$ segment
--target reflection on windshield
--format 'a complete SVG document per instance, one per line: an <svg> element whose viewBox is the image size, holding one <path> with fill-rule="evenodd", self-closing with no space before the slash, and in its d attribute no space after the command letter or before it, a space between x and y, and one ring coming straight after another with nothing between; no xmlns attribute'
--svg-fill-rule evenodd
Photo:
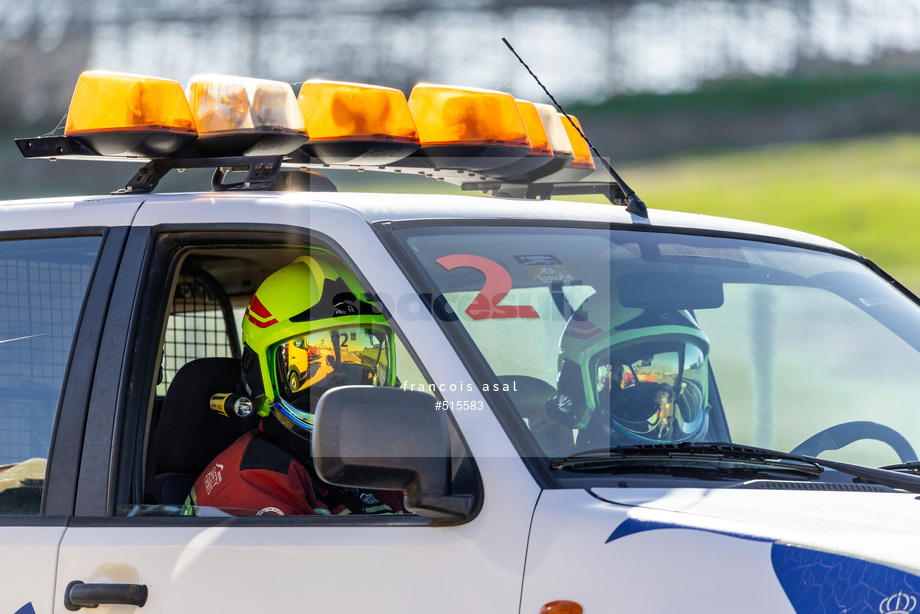
<svg viewBox="0 0 920 614"><path fill-rule="evenodd" d="M33 458L19 463L0 466L0 514L4 515L15 514L28 514L33 515L39 513L47 461L43 458Z"/></svg>
<svg viewBox="0 0 920 614"><path fill-rule="evenodd" d="M920 416L915 410L914 376L920 368L920 309L861 263L848 257L780 245L723 238L624 230L456 226L399 229L396 236L425 272L434 296L442 296L454 317L444 319L460 352L472 352L487 364L497 381L519 383L507 397L546 458L564 457L583 450L636 445L718 441L807 454L873 466L904 462L896 437L904 437L915 450L920 446Z"/></svg>

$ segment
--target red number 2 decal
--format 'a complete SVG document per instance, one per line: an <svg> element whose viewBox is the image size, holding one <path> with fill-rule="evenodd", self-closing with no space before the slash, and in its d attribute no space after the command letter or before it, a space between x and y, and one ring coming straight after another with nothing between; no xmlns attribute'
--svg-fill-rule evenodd
<svg viewBox="0 0 920 614"><path fill-rule="evenodd" d="M483 288L465 311L474 320L509 318L540 318L534 307L523 305L502 305L498 304L507 296L512 287L512 280L510 274L499 264L487 258L468 254L455 254L438 258L437 262L449 271L459 267L470 267L478 270L485 275L485 282Z"/></svg>

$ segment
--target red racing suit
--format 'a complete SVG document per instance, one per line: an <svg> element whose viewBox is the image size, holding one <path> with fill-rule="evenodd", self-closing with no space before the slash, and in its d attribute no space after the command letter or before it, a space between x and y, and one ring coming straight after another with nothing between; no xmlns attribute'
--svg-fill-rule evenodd
<svg viewBox="0 0 920 614"><path fill-rule="evenodd" d="M316 514L335 515L355 513L368 514L391 514L404 512L401 493L394 491L374 492L328 485L319 480L311 463L305 464L266 437L261 426L257 429L248 432L222 452L210 463L196 481L187 501L187 509L191 506L219 507L232 514L241 515L257 514L292 515Z"/></svg>

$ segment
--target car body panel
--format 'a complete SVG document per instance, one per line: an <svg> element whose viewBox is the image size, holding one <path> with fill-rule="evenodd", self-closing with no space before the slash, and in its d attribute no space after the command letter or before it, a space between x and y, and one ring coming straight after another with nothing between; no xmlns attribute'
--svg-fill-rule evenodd
<svg viewBox="0 0 920 614"><path fill-rule="evenodd" d="M295 526L232 526L147 528L118 526L69 529L61 548L60 575L54 604L62 604L64 588L74 578L89 582L140 583L147 585L150 596L143 612L211 611L240 612L283 610L290 603L309 610L363 611L373 607L381 611L428 612L434 602L445 612L517 610L526 531L493 533L485 519L454 528L378 526ZM457 592L458 581L477 589ZM516 552L515 561L497 545ZM444 594L455 594L452 600L443 600Z"/></svg>
<svg viewBox="0 0 920 614"><path fill-rule="evenodd" d="M919 586L915 533L909 528L916 501L913 496L895 494L866 497L858 493L826 492L771 492L759 490L715 489L649 490L620 497L629 503L614 503L621 489L596 489L595 493L568 491L544 491L536 511L529 551L522 611L534 611L549 599L572 599L585 607L629 611L663 611L710 612L714 611L777 612L835 611L886 612L897 603L898 595L908 604ZM596 583L598 569L603 569L613 584ZM583 521L573 525L562 519L574 517Z"/></svg>
<svg viewBox="0 0 920 614"><path fill-rule="evenodd" d="M522 452L499 396L476 387L476 364L459 354L402 260L386 244L391 225L501 222L510 225L611 225L806 245L818 250L859 258L839 244L804 233L723 219L653 210L645 220L614 206L428 195L309 193L270 194L241 192L118 196L0 203L0 230L14 234L56 233L75 228L120 228L117 241L124 254L106 262L82 326L95 337L98 364L73 371L87 381L69 383L65 393L82 384L89 405L69 409L67 424L86 424L82 451L59 452L59 459L80 459L76 492L56 499L57 510L73 509L68 527L0 526L0 574L27 579L0 599L6 611L64 612L65 591L71 582L141 584L150 590L143 612L288 610L294 607L342 611L538 612L548 602L571 599L588 611L803 612L818 598L811 592L818 583L829 588L819 599L839 598L855 611L885 612L920 594L920 564L914 554L920 541L910 522L917 503L914 495L847 492L792 492L722 488L562 488ZM131 376L138 360L137 334L158 240L171 233L235 237L267 236L298 247L313 237L329 244L357 271L429 379L473 459L482 491L480 507L454 527L398 518L372 523L334 518L136 518L116 516L112 507L123 450L122 428L137 410ZM127 607L102 605L97 612L124 612ZM868 592L860 595L847 585L848 578ZM828 576L828 569L845 570L850 576Z"/></svg>
<svg viewBox="0 0 920 614"><path fill-rule="evenodd" d="M32 201L0 201L0 231L46 231L52 229L61 229L83 227L96 227L100 228L124 226L130 226L135 213L145 197L133 195L129 196L70 199L57 198Z"/></svg>
<svg viewBox="0 0 920 614"><path fill-rule="evenodd" d="M57 566L59 546L66 528L62 526L0 526L0 573L4 579L3 589L0 593L0 610L20 614L31 614L39 612L51 612L53 604L52 598Z"/></svg>
<svg viewBox="0 0 920 614"><path fill-rule="evenodd" d="M568 600L578 602L585 610L662 612L676 610L688 612L718 612L739 610L747 612L794 612L772 573L769 543L698 531L678 529L645 533L610 542L609 538L616 528L631 519L635 508L603 502L583 490L544 491L535 514L526 570L521 612L536 612L546 603L556 600ZM719 578L716 590L712 578ZM565 521L577 517L579 522Z"/></svg>
<svg viewBox="0 0 920 614"><path fill-rule="evenodd" d="M480 588L460 593L443 611L508 611L518 608L529 524L520 520L530 518L539 490L490 411L456 413L455 417L480 471L484 492L482 511L468 523L450 529L424 526L317 526L314 519L274 526L222 526L217 518L213 526L198 528L181 527L153 528L132 525L124 519L115 519L110 526L71 526L63 542L55 603L61 603L64 589L71 581L145 583L152 597L143 611L173 612L183 608L250 611L264 608L266 603L301 603L321 609L365 609L376 604L400 603L402 611L428 611L435 597L451 591L460 576ZM434 380L446 382L444 398L486 406L479 390L448 390L451 382L470 379L437 326L369 225L351 210L337 206L304 204L301 198L199 197L172 196L143 203L135 221L135 230L166 227L205 232L217 226L235 231L279 229L295 241L308 230L326 237L351 258L373 288L386 288L379 293L395 322ZM99 474L96 489L81 489L80 497L89 510L110 469ZM110 416L100 414L97 428L91 415L88 429L99 431L113 428ZM212 583L215 574L227 585L219 590L201 590ZM342 584L343 568L361 583Z"/></svg>
<svg viewBox="0 0 920 614"><path fill-rule="evenodd" d="M633 505L631 518L639 522L668 524L680 517L681 526L703 531L733 534L749 538L794 545L870 561L881 562L909 573L920 575L920 562L914 554L920 546L920 537L911 528L912 517L916 512L916 496L905 493L879 493L873 498L857 492L777 491L746 489L683 490L634 492L625 497L617 489L596 488L591 491L600 499L619 505Z"/></svg>

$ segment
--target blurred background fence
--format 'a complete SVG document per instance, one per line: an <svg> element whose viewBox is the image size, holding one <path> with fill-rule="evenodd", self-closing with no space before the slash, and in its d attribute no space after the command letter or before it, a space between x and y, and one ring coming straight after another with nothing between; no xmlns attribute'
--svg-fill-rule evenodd
<svg viewBox="0 0 920 614"><path fill-rule="evenodd" d="M158 75L184 81L199 71L239 74L296 82L315 77L376 83L408 90L419 80L464 84L514 91L521 96L542 96L499 40L506 36L563 101L597 103L622 94L691 92L707 82L753 77L806 77L847 74L858 70L915 71L920 67L920 3L913 0L571 0L565 3L534 0L345 0L341 2L285 0L262 3L245 0L161 0L153 3L130 0L0 0L0 102L5 122L32 122L61 114L79 71L91 67Z"/></svg>
<svg viewBox="0 0 920 614"><path fill-rule="evenodd" d="M167 0L139 3L132 0L0 0L0 117L3 125L54 127L63 114L78 74L88 67L164 76L185 82L196 72L215 72L278 79L295 84L313 77L374 83L408 90L421 80L502 89L536 101L547 98L500 42L506 36L562 102L592 105L585 113L606 153L622 160L648 157L687 148L730 147L916 129L920 126L920 1L911 0L572 0L564 4L542 0L347 0L342 2L279 0L266 4L243 0ZM706 121L706 112L715 112L716 121Z"/></svg>
<svg viewBox="0 0 920 614"><path fill-rule="evenodd" d="M909 232L920 223L920 142L915 136L920 129L920 0L504 0L278 0L260 3L249 0L80 0L0 0L0 195L5 198L109 191L124 183L129 170L98 164L90 174L81 163L60 163L52 174L46 164L21 160L11 138L49 133L62 119L79 72L92 67L186 80L195 73L210 72L278 79L297 87L304 79L323 78L389 85L408 92L417 81L497 88L541 103L549 100L500 41L506 36L562 103L580 117L594 144L628 172L627 179L652 206L730 215L796 227L831 236L920 281L920 233Z"/></svg>

